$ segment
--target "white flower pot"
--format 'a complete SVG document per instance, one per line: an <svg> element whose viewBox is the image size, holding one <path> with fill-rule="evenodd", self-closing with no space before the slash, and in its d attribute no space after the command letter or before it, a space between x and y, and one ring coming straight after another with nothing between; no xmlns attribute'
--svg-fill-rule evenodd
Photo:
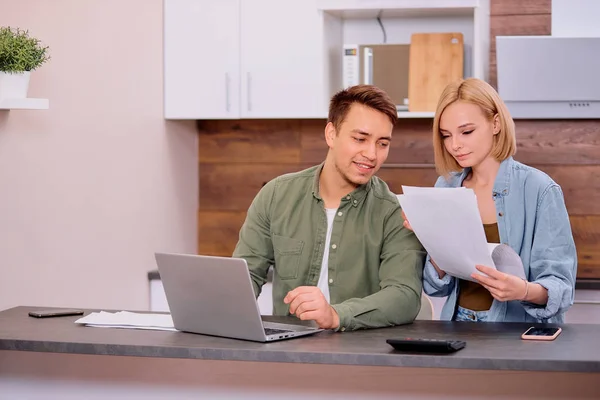
<svg viewBox="0 0 600 400"><path fill-rule="evenodd" d="M30 78L30 71L19 73L12 73L0 72L0 99L12 99L27 98L27 94Z"/></svg>

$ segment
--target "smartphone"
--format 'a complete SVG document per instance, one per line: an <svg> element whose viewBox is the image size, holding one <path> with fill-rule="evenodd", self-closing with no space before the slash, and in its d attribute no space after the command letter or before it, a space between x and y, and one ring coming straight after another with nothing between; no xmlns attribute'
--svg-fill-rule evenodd
<svg viewBox="0 0 600 400"><path fill-rule="evenodd" d="M64 316L83 315L85 311L76 309L47 309L43 310L31 311L27 314L32 317L41 318L57 317Z"/></svg>
<svg viewBox="0 0 600 400"><path fill-rule="evenodd" d="M531 327L521 335L521 338L525 340L536 340L551 341L555 339L560 334L562 330L560 327L556 328L552 327L543 327L541 328Z"/></svg>

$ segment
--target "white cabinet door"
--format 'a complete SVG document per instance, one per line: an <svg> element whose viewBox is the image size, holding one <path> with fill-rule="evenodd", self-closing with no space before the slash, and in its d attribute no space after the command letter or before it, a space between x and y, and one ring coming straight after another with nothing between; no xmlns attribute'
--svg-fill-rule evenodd
<svg viewBox="0 0 600 400"><path fill-rule="evenodd" d="M323 34L324 25L322 13L317 9L316 0L247 0L241 2L241 118L322 118L327 116L329 96L324 80L326 68Z"/></svg>
<svg viewBox="0 0 600 400"><path fill-rule="evenodd" d="M164 0L164 111L166 119L218 119L239 118L240 114L240 0Z"/></svg>

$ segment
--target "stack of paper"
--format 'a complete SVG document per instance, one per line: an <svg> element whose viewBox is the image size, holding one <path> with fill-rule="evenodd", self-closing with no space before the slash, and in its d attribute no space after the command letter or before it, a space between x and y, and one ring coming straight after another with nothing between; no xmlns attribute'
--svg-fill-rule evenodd
<svg viewBox="0 0 600 400"><path fill-rule="evenodd" d="M123 328L134 329L162 330L171 331L176 331L170 314L155 314L137 313L125 311L121 311L114 313L101 311L92 313L75 321L75 323L93 327Z"/></svg>
<svg viewBox="0 0 600 400"><path fill-rule="evenodd" d="M471 276L472 272L482 273L476 270L475 265L484 265L524 278L524 272L521 258L508 246L487 242L474 191L463 187L455 188L415 187L403 186L403 195L397 196L403 210L415 234L440 269L453 276L466 280L475 281Z"/></svg>

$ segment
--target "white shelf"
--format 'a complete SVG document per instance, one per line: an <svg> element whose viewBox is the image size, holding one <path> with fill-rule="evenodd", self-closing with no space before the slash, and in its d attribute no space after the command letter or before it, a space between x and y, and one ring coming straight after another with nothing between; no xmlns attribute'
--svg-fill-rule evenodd
<svg viewBox="0 0 600 400"><path fill-rule="evenodd" d="M23 109L36 110L49 109L49 100L42 98L21 98L19 99L0 99L0 110Z"/></svg>
<svg viewBox="0 0 600 400"><path fill-rule="evenodd" d="M416 112L402 111L398 111L398 118L433 118L435 114L434 112Z"/></svg>
<svg viewBox="0 0 600 400"><path fill-rule="evenodd" d="M380 43L397 44L409 44L413 33L424 32L430 33L439 32L461 32L464 37L464 76L487 80L489 75L490 26L490 0L317 0L317 6L324 16L326 30L324 34L325 46L331 54L342 54L344 44L376 44ZM335 84L343 78L336 76L341 67L337 67L331 72L332 80ZM407 114L401 118L429 118L431 115ZM379 15L382 19L381 27L375 20Z"/></svg>
<svg viewBox="0 0 600 400"><path fill-rule="evenodd" d="M441 16L472 15L475 8L481 5L481 0L373 0L369 1L361 0L321 0L317 3L319 9L330 14L347 19L352 18L374 18L379 15L383 18L410 17L426 17Z"/></svg>

